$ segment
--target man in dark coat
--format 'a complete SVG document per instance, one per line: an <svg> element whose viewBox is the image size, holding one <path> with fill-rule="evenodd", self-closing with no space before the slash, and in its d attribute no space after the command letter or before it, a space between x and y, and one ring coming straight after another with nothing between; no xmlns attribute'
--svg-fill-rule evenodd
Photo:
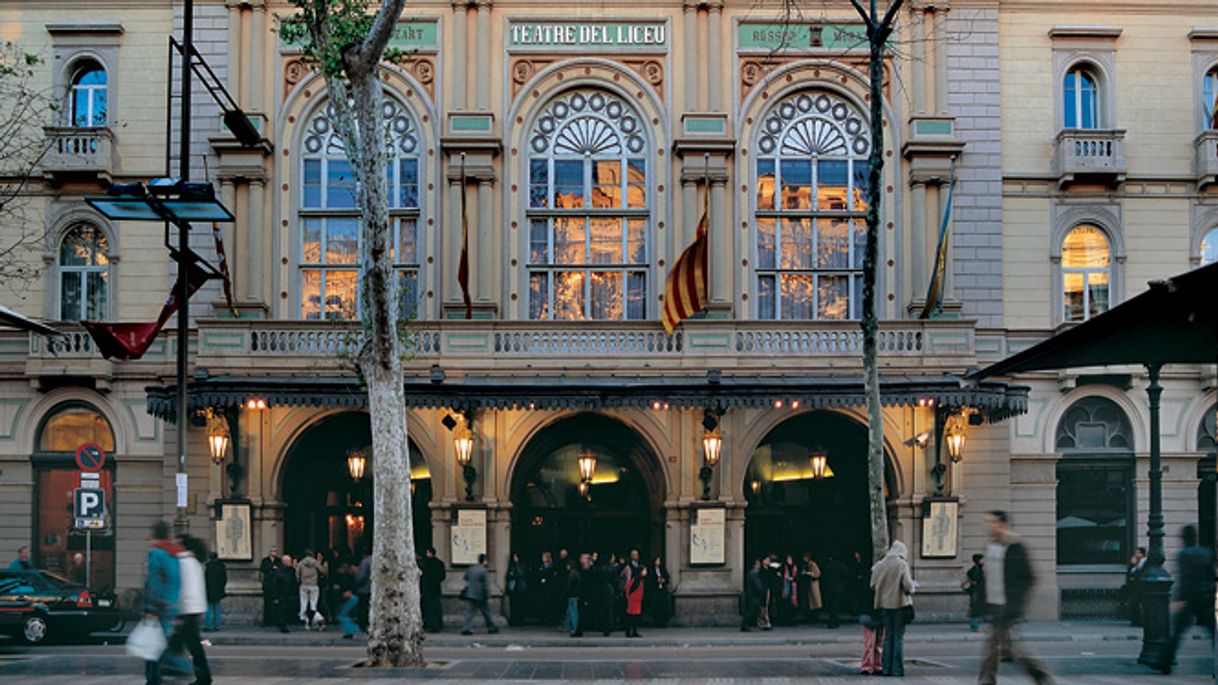
<svg viewBox="0 0 1218 685"><path fill-rule="evenodd" d="M263 608L262 623L264 627L273 625L275 621L273 612L274 600L274 594L272 590L274 574L281 564L278 547L272 546L269 550L267 556L261 560L259 568L259 577L261 585L263 601Z"/></svg>
<svg viewBox="0 0 1218 685"><path fill-rule="evenodd" d="M839 616L844 605L848 610L852 602L848 601L851 588L851 580L849 572L846 566L835 554L830 554L822 568L821 583L828 628L835 629L839 627Z"/></svg>
<svg viewBox="0 0 1218 685"><path fill-rule="evenodd" d="M768 560L765 556L755 559L752 566L746 574L744 593L744 605L740 632L748 632L757 626L759 616L766 592L766 582L763 576L763 568Z"/></svg>
<svg viewBox="0 0 1218 685"><path fill-rule="evenodd" d="M292 557L285 554L280 558L281 564L273 573L272 591L273 599L275 624L281 633L288 633L287 623L289 619L289 614L295 615L293 608L298 605L299 593L297 578Z"/></svg>
<svg viewBox="0 0 1218 685"><path fill-rule="evenodd" d="M1194 621L1208 630L1211 644L1215 638L1214 590L1214 559L1210 551L1198 544L1198 534L1195 526L1189 525L1182 529L1183 549L1178 553L1176 582L1173 587L1171 608L1172 612L1171 633L1167 646L1163 651L1156 666L1163 674L1170 674L1177 649L1183 635Z"/></svg>
<svg viewBox="0 0 1218 685"><path fill-rule="evenodd" d="M556 623L555 613L560 596L561 588L559 581L558 571L554 565L551 552L545 550L541 555L538 565L532 572L527 595L531 598L531 609L544 625L550 625Z"/></svg>
<svg viewBox="0 0 1218 685"><path fill-rule="evenodd" d="M204 623L204 631L220 631L221 619L221 600L226 596L227 574L224 562L219 559L217 552L211 552L204 568L207 608Z"/></svg>
<svg viewBox="0 0 1218 685"><path fill-rule="evenodd" d="M573 628L572 637L583 637L585 627L589 622L597 609L600 595L600 583L597 571L594 567L593 556L583 552L580 556L579 571L574 591L578 599L578 613L573 622Z"/></svg>
<svg viewBox="0 0 1218 685"><path fill-rule="evenodd" d="M1013 625L1023 618L1032 586L1035 581L1026 549L1019 537L1009 530L1009 516L1003 511L994 511L987 513L987 524L991 540L986 549L985 580L987 610L991 625L977 685L996 685L999 662L1005 649L1011 659L1021 664L1038 685L1052 684L1054 680L1045 665L1018 647L1012 639Z"/></svg>
<svg viewBox="0 0 1218 685"><path fill-rule="evenodd" d="M499 633L488 607L488 603L491 596L490 580L486 564L486 554L479 554L478 563L471 566L466 570L463 597L467 604L461 631L461 635L472 635L472 624L476 613L481 613L484 620L489 634Z"/></svg>
<svg viewBox="0 0 1218 685"><path fill-rule="evenodd" d="M443 619L441 602L442 590L442 585L446 575L446 570L443 562L437 558L435 547L429 547L420 561L421 576L420 581L421 587L422 610L424 630L428 632L439 632L442 628Z"/></svg>

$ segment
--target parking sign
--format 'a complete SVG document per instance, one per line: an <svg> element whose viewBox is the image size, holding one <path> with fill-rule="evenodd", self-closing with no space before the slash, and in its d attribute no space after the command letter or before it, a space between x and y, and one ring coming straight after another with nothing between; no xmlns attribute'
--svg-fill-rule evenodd
<svg viewBox="0 0 1218 685"><path fill-rule="evenodd" d="M90 488L79 488L74 491L74 509L75 527L79 529L97 529L104 528L105 498L103 490Z"/></svg>

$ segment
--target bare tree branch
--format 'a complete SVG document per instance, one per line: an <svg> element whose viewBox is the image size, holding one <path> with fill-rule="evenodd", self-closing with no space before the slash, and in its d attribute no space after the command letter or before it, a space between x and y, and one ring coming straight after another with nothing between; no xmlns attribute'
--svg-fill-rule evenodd
<svg viewBox="0 0 1218 685"><path fill-rule="evenodd" d="M359 49L358 64L361 70L374 70L381 60L397 22L406 7L406 0L389 0L382 4L374 20L373 25Z"/></svg>

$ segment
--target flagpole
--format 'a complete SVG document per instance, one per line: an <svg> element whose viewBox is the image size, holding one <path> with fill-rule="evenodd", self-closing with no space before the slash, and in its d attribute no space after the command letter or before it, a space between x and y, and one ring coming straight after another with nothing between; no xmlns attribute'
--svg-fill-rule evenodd
<svg viewBox="0 0 1218 685"><path fill-rule="evenodd" d="M176 345L177 417L176 444L177 457L176 480L176 494L177 514L174 525L182 534L188 530L187 507L188 390L187 385L189 321L189 262L188 258L189 224L180 220L176 222L178 230L178 311ZM192 103L192 80L191 63L193 56L193 0L183 2L183 32L181 72L181 93L179 103L181 114L179 152L180 181L184 183L189 180Z"/></svg>

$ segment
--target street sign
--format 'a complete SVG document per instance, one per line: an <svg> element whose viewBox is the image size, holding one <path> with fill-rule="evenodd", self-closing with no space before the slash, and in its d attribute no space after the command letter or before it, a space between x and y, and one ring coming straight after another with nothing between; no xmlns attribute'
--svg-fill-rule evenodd
<svg viewBox="0 0 1218 685"><path fill-rule="evenodd" d="M95 443L84 443L78 447L75 453L75 460L78 467L84 472L95 473L101 471L105 464L106 455L103 449Z"/></svg>
<svg viewBox="0 0 1218 685"><path fill-rule="evenodd" d="M103 490L90 488L79 488L74 491L74 509L75 527L79 529L99 529L105 527L105 498Z"/></svg>

